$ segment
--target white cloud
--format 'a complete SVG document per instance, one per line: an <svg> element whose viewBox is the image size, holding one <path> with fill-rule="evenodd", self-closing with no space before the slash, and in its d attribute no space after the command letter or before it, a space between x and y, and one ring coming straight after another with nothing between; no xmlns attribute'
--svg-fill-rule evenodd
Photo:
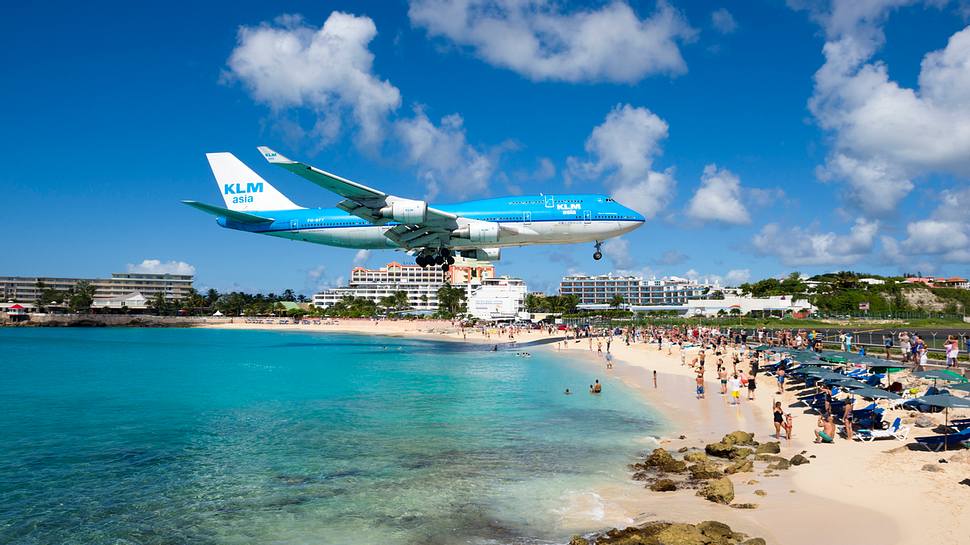
<svg viewBox="0 0 970 545"><path fill-rule="evenodd" d="M531 175L530 178L537 181L543 181L548 180L555 176L556 172L555 164L549 158L543 157L538 159L538 165Z"/></svg>
<svg viewBox="0 0 970 545"><path fill-rule="evenodd" d="M909 0L873 0L863 1L834 1L829 9L812 12L826 30L827 41L823 49L825 62L815 75L815 88L809 107L821 127L833 135L833 149L819 173L821 180L845 181L847 200L868 214L875 215L890 213L914 188L914 180L930 174L943 173L965 178L970 172L970 26L952 35L944 49L928 53L922 60L918 88L907 88L890 79L887 64L871 59L885 41L881 26L894 8L913 3Z"/></svg>
<svg viewBox="0 0 970 545"><path fill-rule="evenodd" d="M711 22L713 27L719 32L723 34L729 34L734 32L738 29L738 25L732 14L726 8L720 8L711 13Z"/></svg>
<svg viewBox="0 0 970 545"><path fill-rule="evenodd" d="M478 57L495 66L507 68L534 80L635 82L648 75L658 73L679 74L686 71L686 66L677 43L690 40L694 32L679 13L665 2L659 1L656 12L642 20L627 3L617 0L593 9L581 9L567 13L562 11L560 3L549 0L412 0L409 11L412 24L426 29L430 35L445 37L459 45L469 47Z"/></svg>
<svg viewBox="0 0 970 545"><path fill-rule="evenodd" d="M634 267L634 259L630 252L630 248L629 241L623 238L614 238L605 242L602 247L603 254L611 260L615 268L622 270L627 270Z"/></svg>
<svg viewBox="0 0 970 545"><path fill-rule="evenodd" d="M285 15L254 27L240 27L238 42L228 61L229 76L243 83L255 100L265 103L278 112L288 108L310 109L317 116L310 131L280 114L278 122L282 134L301 139L312 137L324 146L337 140L348 124L355 131L358 146L371 151L379 150L389 135L398 137L394 142L402 148L404 162L415 169L419 178L427 184L427 197L432 198L443 189L460 196L485 190L494 168L495 159L478 151L467 142L461 116L457 114L446 115L439 125L433 124L419 107L412 118L392 119L401 102L400 91L387 80L382 80L372 72L374 56L368 47L378 32L371 18L333 11L321 28L309 27L300 16Z"/></svg>
<svg viewBox="0 0 970 545"><path fill-rule="evenodd" d="M888 261L910 267L915 260L930 259L939 263L963 263L970 262L970 219L967 215L967 211L970 207L970 187L955 191L945 191L941 194L940 203L934 212L930 214L931 219L920 220L909 223L906 227L906 238L900 241L887 236L882 237L883 252Z"/></svg>
<svg viewBox="0 0 970 545"><path fill-rule="evenodd" d="M770 255L778 258L786 265L794 266L803 265L847 265L855 263L872 252L879 223L859 218L845 235L841 235L831 232L821 232L795 227L786 230L774 223L766 224L759 233L755 235L752 242L757 252L762 255Z"/></svg>
<svg viewBox="0 0 970 545"><path fill-rule="evenodd" d="M729 271L724 277L724 281L725 285L735 287L749 281L751 277L751 273L750 269L734 269Z"/></svg>
<svg viewBox="0 0 970 545"><path fill-rule="evenodd" d="M718 169L717 165L709 164L704 169L701 179L701 184L689 203L687 209L687 215L699 221L717 221L733 224L745 224L750 223L750 216L745 206L741 201L741 186L739 177L725 168Z"/></svg>
<svg viewBox="0 0 970 545"><path fill-rule="evenodd" d="M370 250L362 249L357 251L353 259L353 266L363 266L368 260L370 258L371 252Z"/></svg>
<svg viewBox="0 0 970 545"><path fill-rule="evenodd" d="M594 128L585 144L585 149L591 157L587 162L574 157L567 158L568 175L587 180L607 176L606 182L617 201L636 210L648 218L652 218L670 202L676 187L673 168L669 168L662 172L652 170L654 158L661 153L660 141L668 135L668 126L666 122L646 108L626 104L616 106L607 116L603 123Z"/></svg>
<svg viewBox="0 0 970 545"><path fill-rule="evenodd" d="M419 178L425 182L428 189L426 199L433 199L444 185L457 195L466 195L485 191L495 167L491 158L475 149L467 143L463 121L460 115L452 114L444 117L439 125L435 125L422 110L417 109L413 118L398 121L395 125L395 130L404 146L408 163L416 167Z"/></svg>
<svg viewBox="0 0 970 545"><path fill-rule="evenodd" d="M186 262L178 261L171 261L163 262L157 259L145 259L139 264L127 264L127 271L131 273L165 274L188 275L195 275L195 267Z"/></svg>
<svg viewBox="0 0 970 545"><path fill-rule="evenodd" d="M227 62L231 76L242 82L256 101L267 103L276 110L292 107L309 107L319 115L314 131L323 141L333 141L341 131L343 117L348 110L359 128L358 141L370 145L381 141L385 117L401 104L400 91L387 81L382 81L372 73L373 57L367 46L378 33L372 19L334 11L320 29L306 25L300 16L285 15L254 27L240 26L236 46Z"/></svg>

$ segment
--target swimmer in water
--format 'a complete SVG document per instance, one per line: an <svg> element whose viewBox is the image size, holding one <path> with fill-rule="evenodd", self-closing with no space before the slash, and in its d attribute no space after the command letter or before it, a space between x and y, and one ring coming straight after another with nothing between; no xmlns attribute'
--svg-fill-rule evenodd
<svg viewBox="0 0 970 545"><path fill-rule="evenodd" d="M566 388L564 394L567 395L571 395L571 392L569 388Z"/></svg>

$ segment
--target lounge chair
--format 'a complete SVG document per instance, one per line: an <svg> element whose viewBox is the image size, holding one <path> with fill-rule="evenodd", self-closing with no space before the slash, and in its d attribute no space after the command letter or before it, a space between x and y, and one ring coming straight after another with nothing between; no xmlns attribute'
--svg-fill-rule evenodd
<svg viewBox="0 0 970 545"><path fill-rule="evenodd" d="M901 441L906 440L910 432L910 426L901 425L901 419L897 417L890 428L885 430L875 429L863 429L857 430L854 436L857 440L870 441L878 439L894 438Z"/></svg>
<svg viewBox="0 0 970 545"><path fill-rule="evenodd" d="M962 446L963 442L970 441L970 427L957 433L946 435L941 435L926 437L916 438L917 444L931 451L939 451L943 450L945 444L947 448L954 448Z"/></svg>

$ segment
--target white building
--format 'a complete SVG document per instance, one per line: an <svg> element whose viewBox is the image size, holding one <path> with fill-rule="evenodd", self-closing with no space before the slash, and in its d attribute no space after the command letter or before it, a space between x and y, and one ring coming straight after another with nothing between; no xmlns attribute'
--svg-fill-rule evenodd
<svg viewBox="0 0 970 545"><path fill-rule="evenodd" d="M487 278L478 283L471 283L467 285L466 300L468 314L483 320L511 320L516 318L518 314L524 310L524 302L527 292L527 287L523 280L506 276Z"/></svg>
<svg viewBox="0 0 970 545"><path fill-rule="evenodd" d="M126 296L137 291L150 299L160 292L169 300L183 300L189 296L193 287L193 275L138 273L113 273L111 278L105 279L66 278L52 277L22 277L0 276L0 300L8 300L24 303L28 302L33 303L38 301L44 289L52 289L65 292L71 289L80 282L87 282L95 288L95 299L106 299Z"/></svg>
<svg viewBox="0 0 970 545"><path fill-rule="evenodd" d="M691 300L686 303L686 316L705 316L712 317L721 314L737 314L746 315L752 312L758 313L780 315L802 312L814 313L818 309L805 300L795 300L790 296L772 296L760 298L750 297L733 296L722 299L713 299Z"/></svg>
<svg viewBox="0 0 970 545"><path fill-rule="evenodd" d="M674 276L647 280L639 276L616 276L610 274L597 276L577 275L570 275L563 278L558 292L562 295L576 295L579 299L579 304L585 308L594 308L598 305L609 305L615 296L623 297L624 306L640 307L682 305L693 299L704 297L708 291L716 286Z"/></svg>
<svg viewBox="0 0 970 545"><path fill-rule="evenodd" d="M138 292L133 292L125 295L107 298L94 299L91 306L92 309L131 310L144 310L148 308L148 300L145 296Z"/></svg>
<svg viewBox="0 0 970 545"><path fill-rule="evenodd" d="M438 309L437 291L447 282L454 286L462 286L479 283L495 276L494 264L487 262L457 258L446 274L437 267L422 268L416 265L403 265L394 261L379 269L369 269L362 267L355 267L351 272L349 286L329 289L313 295L313 304L320 308L328 308L345 297L358 297L367 298L378 304L381 298L392 296L400 290L408 295L409 310L420 311L434 311Z"/></svg>

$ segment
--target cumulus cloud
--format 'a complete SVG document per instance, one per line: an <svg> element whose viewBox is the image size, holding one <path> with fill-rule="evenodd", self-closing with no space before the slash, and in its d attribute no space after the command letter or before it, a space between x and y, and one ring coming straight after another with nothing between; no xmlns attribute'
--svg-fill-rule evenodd
<svg viewBox="0 0 970 545"><path fill-rule="evenodd" d="M700 186L690 201L687 208L687 216L700 221L717 221L733 224L745 224L750 223L750 215L741 200L741 186L739 177L725 168L719 169L715 164L710 164L704 167Z"/></svg>
<svg viewBox="0 0 970 545"><path fill-rule="evenodd" d="M823 25L827 38L823 51L825 62L815 75L815 88L809 107L820 126L832 135L833 149L818 173L821 179L845 182L848 201L869 215L887 214L914 189L914 181L929 174L944 173L966 178L970 171L970 27L953 34L944 49L928 53L922 61L917 88L907 88L890 79L888 65L872 58L885 41L881 26L893 9L913 2L909 0L873 0L864 2L834 1L828 9L814 9L813 16Z"/></svg>
<svg viewBox="0 0 970 545"><path fill-rule="evenodd" d="M605 242L602 247L603 254L610 259L615 267L620 270L628 270L634 267L634 260L630 248L629 241L623 238L614 238Z"/></svg>
<svg viewBox="0 0 970 545"><path fill-rule="evenodd" d="M309 107L320 115L314 131L325 140L335 140L341 129L343 116L349 111L360 130L358 137L362 143L375 144L381 139L384 118L401 104L400 91L388 81L380 79L372 73L374 56L367 47L378 32L374 23L369 17L361 17L334 11L320 29L309 26L299 16L285 15L254 27L243 26L238 30L237 44L228 61L229 73L245 85L254 99L269 104L272 108Z"/></svg>
<svg viewBox="0 0 970 545"><path fill-rule="evenodd" d="M636 210L648 218L652 218L664 208L672 199L676 184L672 167L660 172L652 170L654 160L661 152L660 142L668 136L668 126L666 122L648 109L625 104L616 106L606 117L603 123L594 128L584 146L590 157L586 161L572 156L567 159L568 176L589 180L606 176L606 182L616 200Z"/></svg>
<svg viewBox="0 0 970 545"><path fill-rule="evenodd" d="M389 135L398 137L392 144L400 148L404 162L415 169L419 178L427 184L427 196L434 197L444 186L457 195L483 191L494 170L494 158L484 154L468 143L461 116L457 114L446 115L439 124L432 123L421 108L416 108L413 117L394 118L402 101L400 91L388 81L373 73L374 54L368 49L377 32L374 22L368 17L332 12L320 29L310 26L299 16L285 15L254 27L242 26L238 32L237 43L227 62L229 78L241 82L255 100L266 104L279 114L282 134L303 138L310 137L325 145L337 140L346 130L353 130L359 147L371 151L379 149ZM288 109L310 109L315 115L314 128L307 130L281 113Z"/></svg>
<svg viewBox="0 0 970 545"><path fill-rule="evenodd" d="M353 266L363 266L368 260L370 258L371 252L370 250L362 249L357 251L353 259Z"/></svg>
<svg viewBox="0 0 970 545"><path fill-rule="evenodd" d="M188 275L195 275L195 267L183 261L169 261L163 262L157 259L146 259L138 264L127 264L127 272L132 273L165 274Z"/></svg>
<svg viewBox="0 0 970 545"><path fill-rule="evenodd" d="M394 127L404 146L408 162L416 167L419 177L425 182L428 189L425 197L432 200L439 192L443 183L449 185L456 194L465 195L484 191L494 170L493 162L488 156L479 152L467 143L462 117L456 113L444 117L439 125L435 125L422 110L418 109L413 118L398 121Z"/></svg>
<svg viewBox="0 0 970 545"><path fill-rule="evenodd" d="M689 257L687 255L675 250L666 250L660 257L653 260L653 263L659 265L664 265L668 266L681 264L687 261Z"/></svg>
<svg viewBox="0 0 970 545"><path fill-rule="evenodd" d="M724 277L724 285L735 287L749 281L751 277L751 273L750 269L733 269L728 271Z"/></svg>
<svg viewBox="0 0 970 545"><path fill-rule="evenodd" d="M512 70L533 80L636 82L648 75L659 73L679 74L687 70L678 45L693 38L694 33L681 14L665 2L659 2L656 11L642 20L627 3L618 0L592 9L580 9L570 12L562 11L561 3L550 0L411 0L409 16L413 25L426 29L430 35L444 37L461 46L466 46L478 57L492 65Z"/></svg>
<svg viewBox="0 0 970 545"><path fill-rule="evenodd" d="M970 207L970 187L959 190L949 190L942 193L939 205L928 219L911 222L906 226L906 238L900 241L887 236L882 238L883 251L889 262L910 266L914 260L931 259L940 263L963 263L970 262L970 221L966 212Z"/></svg>
<svg viewBox="0 0 970 545"><path fill-rule="evenodd" d="M711 12L711 23L715 30L723 34L730 34L736 31L738 27L738 25L732 14L726 8L721 8Z"/></svg>
<svg viewBox="0 0 970 545"><path fill-rule="evenodd" d="M785 265L795 266L804 265L846 265L854 263L872 252L879 226L878 222L860 218L856 220L847 234L839 234L832 232L824 232L796 227L785 229L774 223L766 224L759 233L755 235L752 241L755 249L759 254L778 257Z"/></svg>

